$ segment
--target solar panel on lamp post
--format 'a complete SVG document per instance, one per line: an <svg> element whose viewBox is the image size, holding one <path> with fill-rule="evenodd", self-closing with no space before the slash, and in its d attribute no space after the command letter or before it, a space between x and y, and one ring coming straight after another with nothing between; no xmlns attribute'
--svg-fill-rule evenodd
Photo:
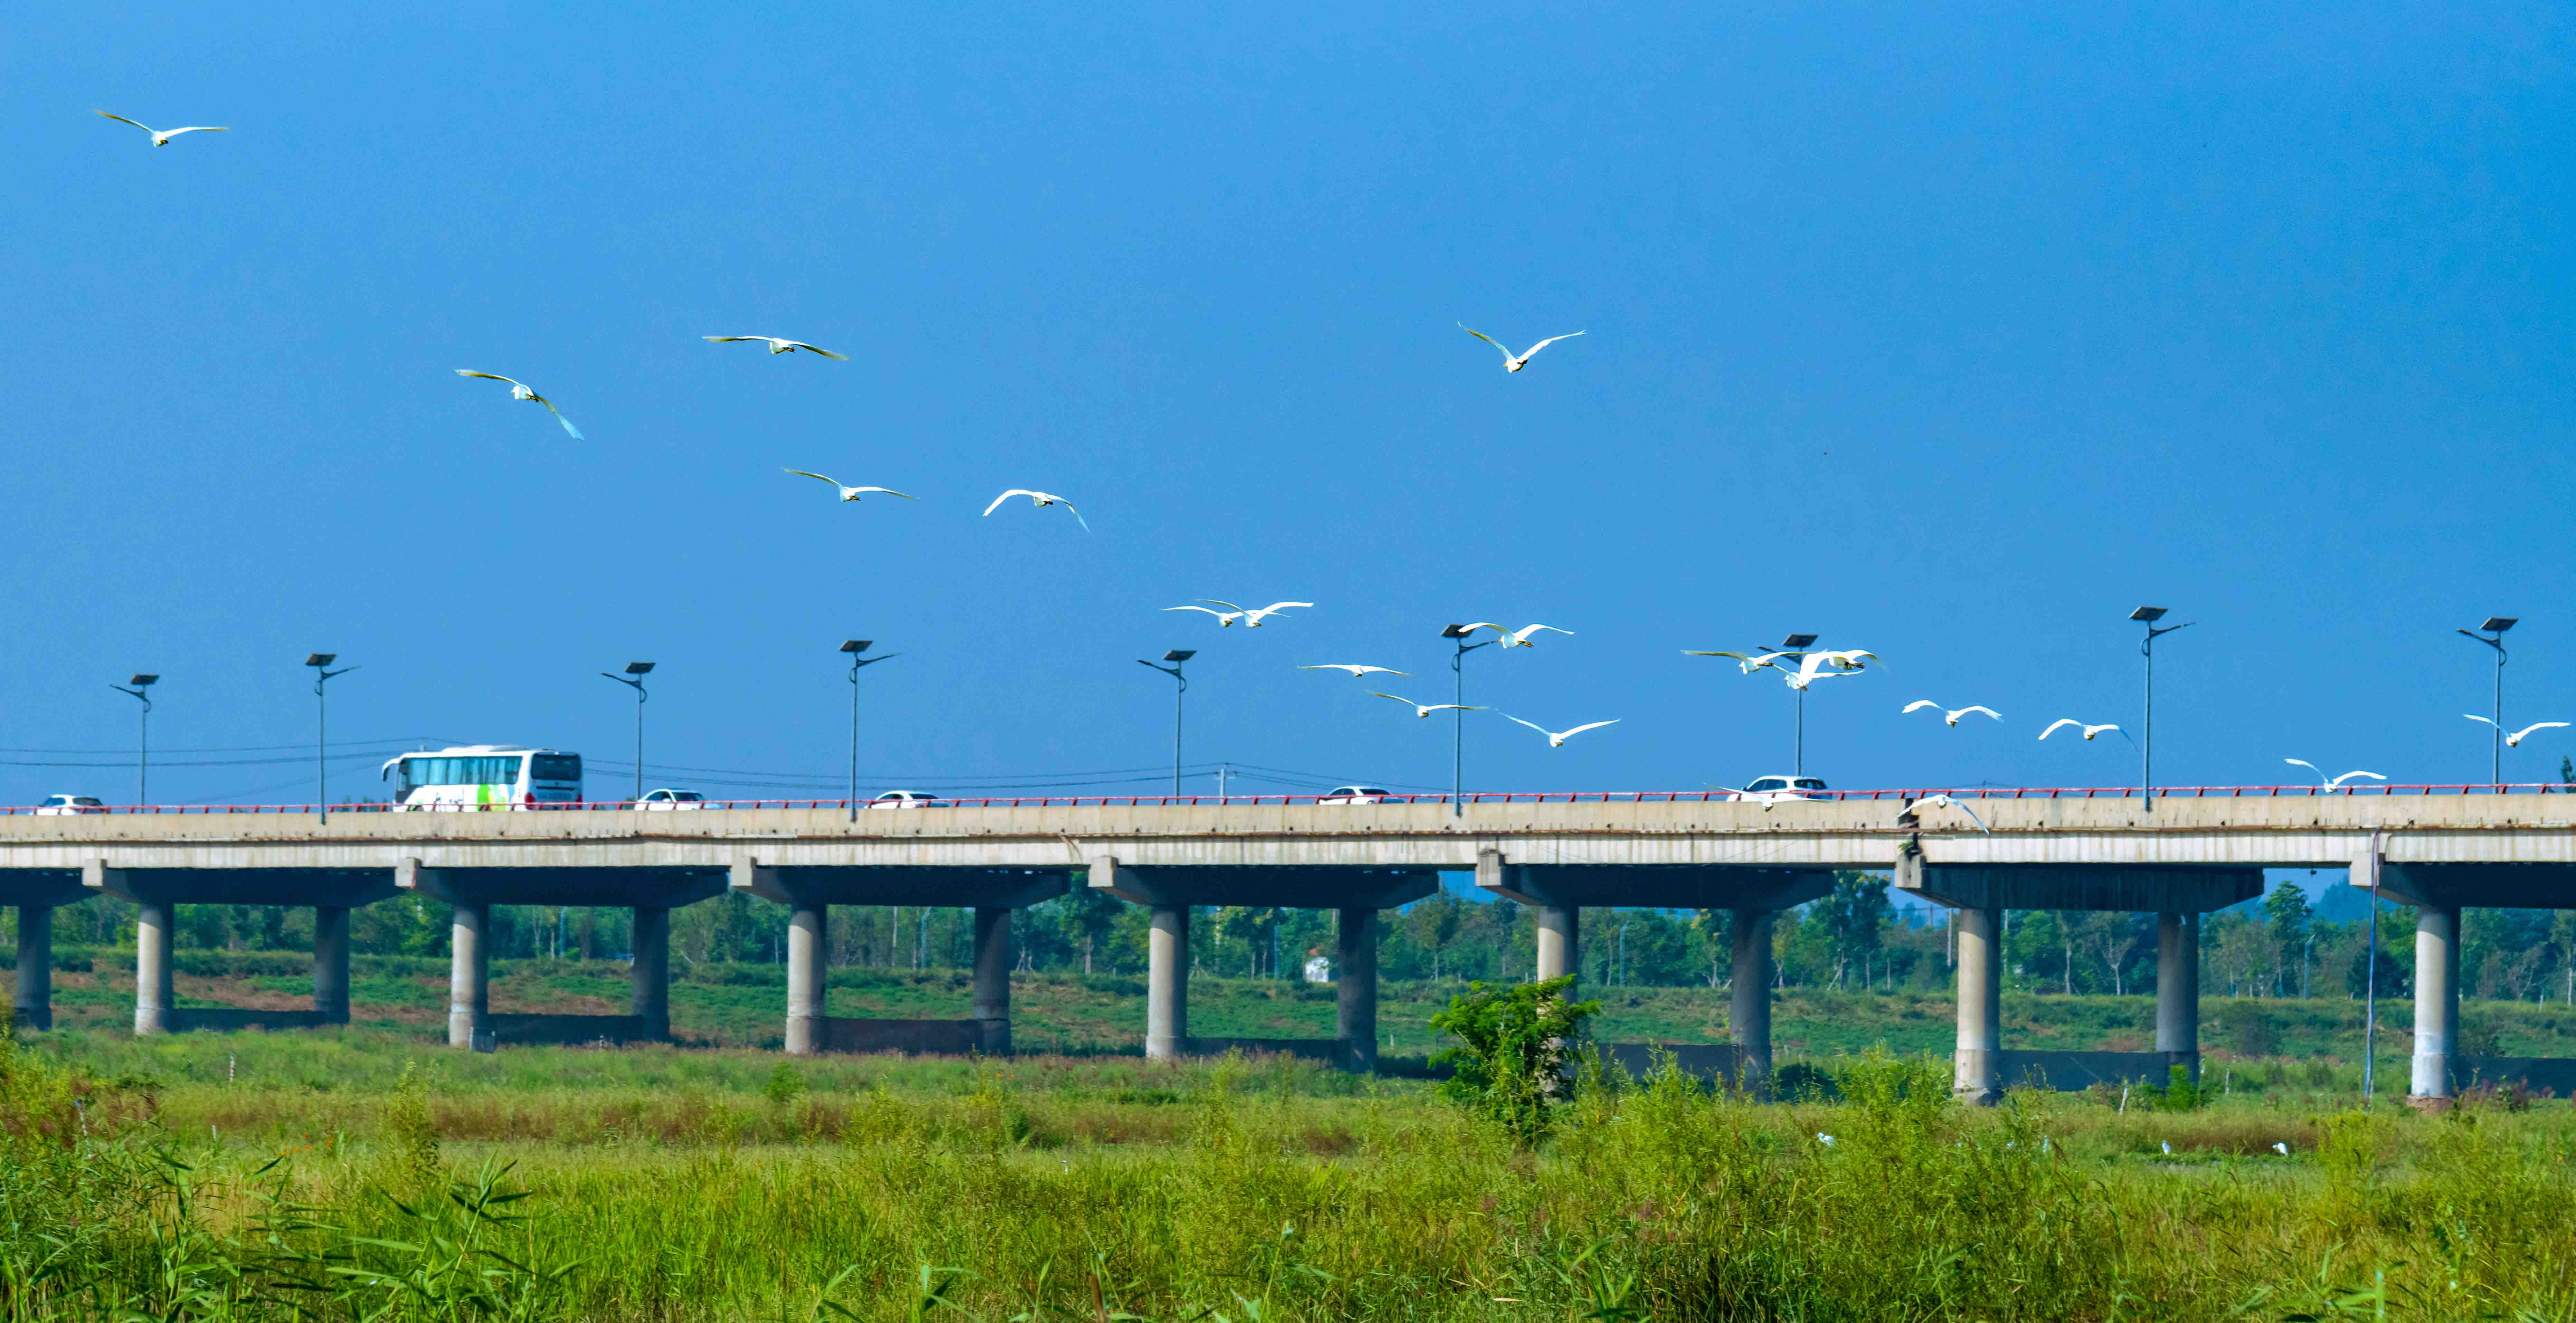
<svg viewBox="0 0 2576 1323"><path fill-rule="evenodd" d="M601 676L632 687L636 694L636 749L634 766L635 778L634 800L640 802L644 794L644 705L648 697L642 678L655 670L656 662L629 662L624 669L624 675L601 672Z"/></svg>
<svg viewBox="0 0 2576 1323"><path fill-rule="evenodd" d="M872 644L871 640L845 640L837 651L850 656L849 682L851 686L851 721L848 808L848 820L854 824L858 803L859 707L859 671L865 667L901 654L888 654L870 658L861 656Z"/></svg>
<svg viewBox="0 0 2576 1323"><path fill-rule="evenodd" d="M2132 611L2127 619L2142 623L2146 630L2142 645L2144 660L2144 697L2140 748L2142 760L2141 789L2146 811L2152 813L2154 801L2152 787L2153 642L2161 635L2189 627L2197 622L2159 628L2155 623L2168 613L2168 607L2142 606Z"/></svg>
<svg viewBox="0 0 2576 1323"><path fill-rule="evenodd" d="M148 718L153 706L147 690L161 678L156 674L137 673L131 676L127 687L111 684L112 687L141 701L141 721L138 750L138 786L135 804L140 805L148 802Z"/></svg>
<svg viewBox="0 0 2576 1323"><path fill-rule="evenodd" d="M1173 664L1167 667L1142 659L1137 659L1139 664L1173 676L1176 681L1172 795L1176 798L1181 794L1183 697L1186 693L1187 681L1183 671L1184 664L1195 656L1195 650L1168 650L1162 659Z"/></svg>
<svg viewBox="0 0 2576 1323"><path fill-rule="evenodd" d="M2455 632L2491 647L2496 653L2492 715L2491 783L2501 785L2501 749L2505 745L2501 711L2501 681L2507 654L2501 643L2501 636L2519 623L2517 617L2490 616L2476 630L2460 629Z"/></svg>
<svg viewBox="0 0 2576 1323"><path fill-rule="evenodd" d="M1453 689L1453 817L1463 817L1463 658L1466 653L1496 643L1499 639L1470 644L1464 641L1470 631L1467 625L1453 623L1445 627L1440 636L1457 644L1452 661L1454 682Z"/></svg>
<svg viewBox="0 0 2576 1323"><path fill-rule="evenodd" d="M337 654L316 652L308 655L303 664L315 671L314 692L317 698L317 808L321 822L328 823L327 769L327 700L325 687L328 680L358 668L354 666L335 670L329 669Z"/></svg>

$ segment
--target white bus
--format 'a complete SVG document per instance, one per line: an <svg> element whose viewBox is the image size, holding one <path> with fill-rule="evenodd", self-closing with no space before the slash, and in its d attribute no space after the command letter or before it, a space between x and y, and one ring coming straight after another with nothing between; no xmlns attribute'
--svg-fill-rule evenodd
<svg viewBox="0 0 2576 1323"><path fill-rule="evenodd" d="M582 764L580 754L511 746L476 745L402 754L384 763L380 776L392 779L394 811L533 808L544 805L577 803L582 799Z"/></svg>

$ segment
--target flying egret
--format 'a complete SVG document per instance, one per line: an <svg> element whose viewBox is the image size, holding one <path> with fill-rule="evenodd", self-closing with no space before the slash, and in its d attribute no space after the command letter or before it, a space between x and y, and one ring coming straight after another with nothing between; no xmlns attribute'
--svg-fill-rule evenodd
<svg viewBox="0 0 2576 1323"><path fill-rule="evenodd" d="M2523 739L2543 729L2568 727L2571 723L2563 722L2539 722L2518 731L2505 734L2504 741L2507 747L2517 747ZM2490 718L2473 714L2461 714L2468 719L2492 726L2497 724Z"/></svg>
<svg viewBox="0 0 2576 1323"><path fill-rule="evenodd" d="M560 425L575 440L587 440L578 428L556 408L553 402L526 385L508 377L474 370L456 369L456 373L462 377L496 380L511 385L513 399L539 403L555 416Z"/></svg>
<svg viewBox="0 0 2576 1323"><path fill-rule="evenodd" d="M1899 813L1899 825L1907 825L1906 819L1916 816L1923 807L1944 807L1955 808L1964 813L1984 832L1991 835L1991 827L1967 805L1944 793L1927 796L1909 804Z"/></svg>
<svg viewBox="0 0 2576 1323"><path fill-rule="evenodd" d="M1846 650L1808 653L1801 657L1797 671L1786 676L1786 683L1793 689L1806 689L1816 680L1860 673L1865 668L1860 659L1876 660L1875 655L1862 650ZM1824 670L1828 666L1834 666L1835 670Z"/></svg>
<svg viewBox="0 0 2576 1323"><path fill-rule="evenodd" d="M1759 652L1751 654L1724 650L1683 650L1685 655L1693 656L1724 657L1738 660L1742 674L1750 674L1756 670L1766 668L1785 669L1782 663L1797 660L1797 654L1782 652Z"/></svg>
<svg viewBox="0 0 2576 1323"><path fill-rule="evenodd" d="M2345 788L2345 783L2356 777L2363 777L2384 782L2388 778L2374 772L2355 770L2328 779L2320 768L2304 760L2285 757L2285 763L2304 767L2320 777L2323 789L2329 792Z"/></svg>
<svg viewBox="0 0 2576 1323"><path fill-rule="evenodd" d="M876 493L899 497L903 499L919 499L892 489L875 486L847 486L828 476L806 471L782 469L786 473L797 476L803 476L821 481L838 489L840 500L846 502L859 502L864 494Z"/></svg>
<svg viewBox="0 0 2576 1323"><path fill-rule="evenodd" d="M1524 369L1532 357L1547 346L1560 340L1583 335L1583 331L1556 336L1543 340L1516 356L1504 345L1481 332L1465 327L1460 323L1460 329L1498 349L1503 357L1507 373L1516 373Z"/></svg>
<svg viewBox="0 0 2576 1323"><path fill-rule="evenodd" d="M2079 728L2084 739L2088 741L2092 740L2100 733L2107 731L2123 733L2124 739L2128 738L2119 725L2109 723L2094 725L2089 725L2075 719L2058 719L2049 726L2038 739L2044 740L2061 728L2071 726Z"/></svg>
<svg viewBox="0 0 2576 1323"><path fill-rule="evenodd" d="M768 344L773 355L801 350L839 361L849 361L847 356L807 343L779 337L755 336L702 336L705 341L716 343L745 342L758 342Z"/></svg>
<svg viewBox="0 0 2576 1323"><path fill-rule="evenodd" d="M1548 739L1551 748L1562 747L1566 740L1585 731L1613 724L1619 724L1620 719L1595 722L1578 726L1562 732L1551 732L1536 724L1504 713L1498 713L1507 719L1539 732Z"/></svg>
<svg viewBox="0 0 2576 1323"><path fill-rule="evenodd" d="M1360 678L1373 673L1384 673L1410 677L1410 673L1377 666L1353 664L1319 664L1317 665L1301 665L1297 669L1331 669L1345 671L1354 678Z"/></svg>
<svg viewBox="0 0 2576 1323"><path fill-rule="evenodd" d="M1533 623L1517 631L1506 632L1496 625L1496 631L1501 637L1500 641L1504 647L1534 647L1533 634L1542 631L1559 632L1573 636L1573 631L1538 623Z"/></svg>
<svg viewBox="0 0 2576 1323"><path fill-rule="evenodd" d="M172 138L181 134L210 131L228 131L228 126L193 126L162 130L157 130L126 117L101 110L93 113L142 129L151 137L151 145L158 147L167 146Z"/></svg>
<svg viewBox="0 0 2576 1323"><path fill-rule="evenodd" d="M1402 697L1377 691L1370 691L1372 695L1412 706L1415 710L1417 718L1427 718L1432 712L1442 710L1486 710L1479 706L1452 704L1440 704L1422 705Z"/></svg>
<svg viewBox="0 0 2576 1323"><path fill-rule="evenodd" d="M1026 496L1032 499L1034 507L1043 507L1060 504L1075 515L1078 523L1087 532L1087 523L1073 505L1059 496L1026 489L1009 489L997 496L983 513L987 517L1013 496Z"/></svg>
<svg viewBox="0 0 2576 1323"><path fill-rule="evenodd" d="M1262 625L1266 617L1287 608L1312 608L1314 604L1310 602L1276 602L1266 607L1255 610L1219 599L1199 599L1203 601L1230 608L1240 614L1247 628L1256 628Z"/></svg>
<svg viewBox="0 0 2576 1323"><path fill-rule="evenodd" d="M1244 616L1241 611L1227 612L1219 612L1205 606L1185 605L1163 608L1166 611L1195 611L1209 614L1217 619L1221 627L1229 627Z"/></svg>
<svg viewBox="0 0 2576 1323"><path fill-rule="evenodd" d="M2000 721L2000 714L1989 708L1979 705L1974 705L1955 710L1941 709L1939 704L1933 700L1924 699L1909 704L1901 711L1906 714L1927 708L1942 710L1946 724L1953 727L1957 726L1961 717L1971 713L1980 713Z"/></svg>

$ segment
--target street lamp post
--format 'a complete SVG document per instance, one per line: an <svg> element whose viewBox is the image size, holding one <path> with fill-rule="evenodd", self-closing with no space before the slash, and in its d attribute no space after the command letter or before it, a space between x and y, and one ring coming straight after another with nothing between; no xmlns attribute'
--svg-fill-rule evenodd
<svg viewBox="0 0 2576 1323"><path fill-rule="evenodd" d="M864 667L901 654L888 654L872 658L860 656L873 644L868 640L846 640L839 646L839 651L850 656L849 682L851 686L851 723L848 810L849 821L855 824L858 802L859 710L859 671Z"/></svg>
<svg viewBox="0 0 2576 1323"><path fill-rule="evenodd" d="M1470 644L1464 641L1470 632L1470 626L1453 623L1444 628L1440 637L1454 641L1456 645L1452 660L1453 676L1453 817L1463 817L1463 658L1468 652L1497 643L1499 639Z"/></svg>
<svg viewBox="0 0 2576 1323"><path fill-rule="evenodd" d="M1806 688L1802 686L1792 686L1795 693L1795 733L1793 749L1793 779L1803 779L1803 713ZM1780 648L1793 662L1802 662L1807 654L1805 650L1813 646L1819 636L1813 633L1792 633L1785 636Z"/></svg>
<svg viewBox="0 0 2576 1323"><path fill-rule="evenodd" d="M655 669L656 662L630 662L624 667L624 675L601 672L602 677L627 685L635 691L637 704L636 721L635 787L634 798L640 803L644 794L644 705L648 698L643 678Z"/></svg>
<svg viewBox="0 0 2576 1323"><path fill-rule="evenodd" d="M2160 628L2154 623L2167 614L2168 607L2142 606L2132 612L2128 619L2144 624L2146 632L2142 641L2142 654L2144 658L2144 702L2140 748L2142 759L2142 794L2147 812L2153 812L2152 775L2153 643L2161 635L2189 627L2196 622Z"/></svg>
<svg viewBox="0 0 2576 1323"><path fill-rule="evenodd" d="M1173 664L1167 667L1142 659L1137 659L1139 664L1173 676L1176 681L1172 794L1176 799L1181 793L1182 763L1183 697L1186 693L1187 681L1182 668L1195 654L1195 650L1169 650L1162 659Z"/></svg>
<svg viewBox="0 0 2576 1323"><path fill-rule="evenodd" d="M111 684L112 688L138 699L141 704L138 756L138 786L135 804L140 805L148 802L148 719L153 705L147 691L161 678L156 674L139 674L131 675L128 687Z"/></svg>
<svg viewBox="0 0 2576 1323"><path fill-rule="evenodd" d="M303 664L315 671L314 693L317 699L317 807L321 821L327 823L328 815L327 771L327 700L325 687L328 680L358 668L354 666L335 670L329 669L337 654L316 652L308 655Z"/></svg>
<svg viewBox="0 0 2576 1323"><path fill-rule="evenodd" d="M2501 710L2501 682L2507 656L2500 637L2518 623L2518 618L2491 616L2474 630L2462 629L2455 632L2493 648L2496 654L2495 661L2492 720L2491 784L2501 784L2501 749L2505 746Z"/></svg>

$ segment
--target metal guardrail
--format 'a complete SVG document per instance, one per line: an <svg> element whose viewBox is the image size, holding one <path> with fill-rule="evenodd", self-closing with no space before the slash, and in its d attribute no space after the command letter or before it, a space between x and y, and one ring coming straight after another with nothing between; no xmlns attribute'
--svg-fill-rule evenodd
<svg viewBox="0 0 2576 1323"><path fill-rule="evenodd" d="M1936 794L1975 800L2131 799L2143 796L2138 787L1998 787L1986 786L1742 793L1728 790L1676 791L1471 792L1459 797L1467 804L1561 803L1695 803L1772 800L1776 802L1916 801ZM860 801L861 810L894 812L941 808L1360 806L1376 803L1446 805L1453 799L1449 794L1392 794L1356 800L1346 796L1284 795L966 797L912 802L899 809L877 807L874 801ZM765 799L706 800L685 809L640 805L631 800L525 804L452 804L405 806L358 802L331 804L330 813L619 812L693 812L713 810L849 810L848 799ZM2485 794L2576 794L2576 784L2543 783L2385 785L2328 789L2312 785L2156 787L2154 797L2172 799L2431 796ZM68 811L27 806L0 806L0 816L314 814L320 806L307 804L110 805Z"/></svg>

